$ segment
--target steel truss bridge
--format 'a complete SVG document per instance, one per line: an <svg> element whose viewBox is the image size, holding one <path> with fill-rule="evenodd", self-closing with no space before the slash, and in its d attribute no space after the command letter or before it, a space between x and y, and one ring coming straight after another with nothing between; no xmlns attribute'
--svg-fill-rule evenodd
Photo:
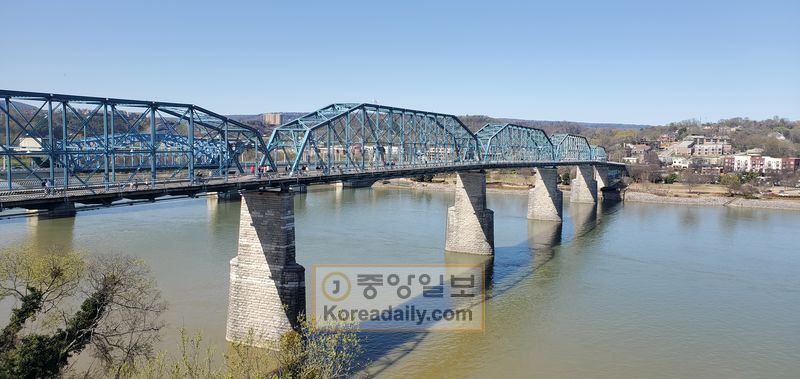
<svg viewBox="0 0 800 379"><path fill-rule="evenodd" d="M196 193L345 180L373 180L466 170L587 164L614 166L619 164L608 162L604 147L589 144L583 136L564 134L548 135L540 129L510 124L488 124L476 133L471 132L456 116L373 104L342 103L330 105L276 128L266 142L257 129L195 105L186 104L0 90L0 156L2 160L0 192L0 207L46 208L63 201L107 204L120 199L153 198L166 195L192 195Z"/></svg>

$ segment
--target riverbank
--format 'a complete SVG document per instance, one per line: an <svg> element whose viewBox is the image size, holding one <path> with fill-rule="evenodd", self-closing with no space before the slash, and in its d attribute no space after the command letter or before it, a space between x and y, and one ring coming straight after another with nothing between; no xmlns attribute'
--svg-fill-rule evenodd
<svg viewBox="0 0 800 379"><path fill-rule="evenodd" d="M800 199L790 199L768 198L750 199L729 196L723 187L703 188L702 193L690 193L687 189L675 186L666 191L660 188L645 188L635 185L625 190L624 201L629 202L705 206L720 206L744 208L776 209L800 211ZM417 182L407 179L396 179L383 182L376 183L374 187L393 188L402 188L429 191L453 191L454 189L452 181ZM487 193L518 193L529 190L530 186L491 182L487 184ZM570 190L570 186L559 186L567 199Z"/></svg>
<svg viewBox="0 0 800 379"><path fill-rule="evenodd" d="M778 199L749 199L738 197L727 197L713 196L691 197L663 196L645 192L626 191L624 198L626 202L691 205L704 206L719 206L749 208L776 209L800 211L800 201L796 200Z"/></svg>

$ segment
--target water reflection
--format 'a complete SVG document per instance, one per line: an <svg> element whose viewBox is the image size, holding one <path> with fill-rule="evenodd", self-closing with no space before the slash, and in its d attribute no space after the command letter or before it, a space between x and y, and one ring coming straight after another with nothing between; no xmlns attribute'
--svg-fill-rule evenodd
<svg viewBox="0 0 800 379"><path fill-rule="evenodd" d="M487 201L495 212L496 254L493 259L442 252L447 207L452 204L452 192L383 189L336 189L297 195L295 204L298 258L307 268L319 263L368 263L433 264L482 260L490 273L485 333L371 333L365 347L375 365L369 373L389 377L533 377L631 377L708 376L775 377L799 371L800 295L797 278L800 267L796 237L800 219L795 212L650 204L606 204L594 209L591 205L565 204L564 224L525 220L526 194L489 193ZM83 212L73 219L13 219L0 223L0 243L5 247L27 242L43 250L47 247L76 248L94 253L115 252L134 255L149 263L170 306L166 319L170 327L158 349L174 349L179 326L202 333L219 351L223 350L230 259L236 254L239 203L218 203L203 198ZM692 236L683 221L694 218ZM0 316L7 320L11 310L0 307Z"/></svg>
<svg viewBox="0 0 800 379"><path fill-rule="evenodd" d="M562 234L563 224L560 222L533 220L528 220L528 239L534 255L533 266L534 270L540 267L552 259L554 255L555 247L561 243L562 239Z"/></svg>
<svg viewBox="0 0 800 379"><path fill-rule="evenodd" d="M570 203L569 210L573 228L573 238L578 239L590 232L597 226L598 214L598 204Z"/></svg>
<svg viewBox="0 0 800 379"><path fill-rule="evenodd" d="M695 227L698 222L698 209L694 207L684 207L681 212L680 222L682 227L687 230L691 230Z"/></svg>
<svg viewBox="0 0 800 379"><path fill-rule="evenodd" d="M494 256L489 255L468 254L444 251L444 262L448 265L465 265L479 267L484 270L484 283L478 285L486 289L491 285L494 271ZM449 267L448 269L448 275L450 274ZM459 272L454 272L452 273L456 274Z"/></svg>
<svg viewBox="0 0 800 379"><path fill-rule="evenodd" d="M31 247L34 251L39 251L43 252L47 251L68 252L74 249L73 242L73 236L76 218L72 217L51 219L40 219L37 217L27 217L26 221L28 233L27 245Z"/></svg>

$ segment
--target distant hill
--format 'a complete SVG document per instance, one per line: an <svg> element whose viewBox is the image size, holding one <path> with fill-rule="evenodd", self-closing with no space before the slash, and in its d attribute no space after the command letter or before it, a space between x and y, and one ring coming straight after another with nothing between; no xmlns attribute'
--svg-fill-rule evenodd
<svg viewBox="0 0 800 379"><path fill-rule="evenodd" d="M652 125L612 123L596 123L563 121L529 120L506 118L496 118L483 115L466 115L464 116L458 116L468 127L471 131L476 131L488 123L497 123L501 124L510 123L525 126L539 128L551 133L579 133L582 128L592 128L596 129L603 128L626 129L639 129L652 127Z"/></svg>
<svg viewBox="0 0 800 379"><path fill-rule="evenodd" d="M11 108L13 113L15 108L24 114L29 115L34 113L40 108L21 102L11 101ZM5 109L5 102L0 100L0 110Z"/></svg>
<svg viewBox="0 0 800 379"><path fill-rule="evenodd" d="M488 123L510 123L543 129L549 133L580 133L581 129L585 128L600 129L639 129L652 127L653 125L613 123L597 123L562 121L529 120L506 118L495 118L483 115L466 115L464 116L458 116L467 127L474 132L478 130ZM227 115L232 119L257 127L268 135L275 126L264 123L264 118L265 112L260 114L246 115ZM275 112L281 114L282 123L287 123L296 119L308 113L309 112Z"/></svg>

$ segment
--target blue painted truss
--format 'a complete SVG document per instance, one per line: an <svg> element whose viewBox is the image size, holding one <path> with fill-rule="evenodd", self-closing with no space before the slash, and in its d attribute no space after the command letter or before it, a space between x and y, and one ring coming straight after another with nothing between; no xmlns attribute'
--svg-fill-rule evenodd
<svg viewBox="0 0 800 379"><path fill-rule="evenodd" d="M543 130L511 124L487 124L476 133L482 150L482 160L486 162L511 161L554 161L554 150L552 142Z"/></svg>
<svg viewBox="0 0 800 379"><path fill-rule="evenodd" d="M308 170L320 171L326 174L348 172L359 172L384 169L388 167L408 167L452 164L479 161L480 153L476 136L455 116L443 114L369 104L332 104L275 129L267 145L268 154L262 163L271 165L272 169L287 172L291 175Z"/></svg>
<svg viewBox="0 0 800 379"><path fill-rule="evenodd" d="M152 184L186 180L195 183L198 168L209 176L227 179L228 173L253 174L257 181L265 171L271 171L268 176L323 175L370 172L404 168L449 167L463 165L475 166L484 163L603 161L607 159L605 149L589 144L584 137L565 134L548 135L540 129L511 124L489 124L473 134L456 116L373 104L340 103L330 105L274 129L267 143L256 129L196 105L0 90L0 176L5 180L0 189L11 191L39 186L49 180L55 188L95 188L138 183Z"/></svg>
<svg viewBox="0 0 800 379"><path fill-rule="evenodd" d="M0 156L2 156L5 187L10 190L49 180L57 187L125 184L134 181L146 181L151 183L178 178L194 180L196 168L210 169L212 175L226 176L230 170L245 172L240 160L245 156L253 160L266 152L266 145L256 129L192 104L142 101L0 90Z"/></svg>

